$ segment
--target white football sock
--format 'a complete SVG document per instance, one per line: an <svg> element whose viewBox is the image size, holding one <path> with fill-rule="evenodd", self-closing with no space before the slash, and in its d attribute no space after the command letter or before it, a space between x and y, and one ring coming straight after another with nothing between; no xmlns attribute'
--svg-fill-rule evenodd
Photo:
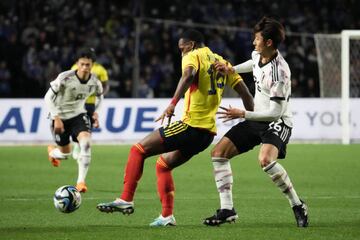
<svg viewBox="0 0 360 240"><path fill-rule="evenodd" d="M227 209L231 210L233 208L232 189L233 180L231 167L229 159L225 158L217 157L212 157L213 166L214 170L214 175L217 188L219 193L221 209Z"/></svg>
<svg viewBox="0 0 360 240"><path fill-rule="evenodd" d="M282 191L289 201L291 207L302 204L295 190L292 185L291 181L286 171L282 166L282 165L275 161L262 169L270 176L272 180L278 188Z"/></svg>
<svg viewBox="0 0 360 240"><path fill-rule="evenodd" d="M57 147L53 149L49 154L50 156L59 160L63 160L67 159L68 156L70 156L70 153L62 153L59 148L57 148Z"/></svg>
<svg viewBox="0 0 360 240"><path fill-rule="evenodd" d="M91 155L90 140L88 139L83 139L79 141L80 151L80 152L79 156L77 160L78 164L78 176L77 183L85 182L85 181L89 167L91 160Z"/></svg>
<svg viewBox="0 0 360 240"><path fill-rule="evenodd" d="M73 146L72 155L73 159L77 160L80 154L80 148L79 143L75 142L74 141Z"/></svg>

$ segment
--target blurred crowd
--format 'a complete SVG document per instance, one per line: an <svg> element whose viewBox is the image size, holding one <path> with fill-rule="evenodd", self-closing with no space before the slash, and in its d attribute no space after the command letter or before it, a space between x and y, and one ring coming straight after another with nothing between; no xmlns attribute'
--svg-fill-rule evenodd
<svg viewBox="0 0 360 240"><path fill-rule="evenodd" d="M148 1L135 0L131 1L113 1L107 0L89 1L53 0L1 0L0 5L0 97L43 97L51 81L62 71L70 69L74 62L74 55L79 48L92 47L96 49L97 59L108 71L111 90L108 97L171 97L181 74L181 59L177 44L178 37L182 30L188 28L184 24L196 23L197 28L205 34L206 44L214 51L224 56L234 64L239 63L249 58L252 50L252 28L262 16L269 15L278 18L286 27L287 39L280 49L290 65L292 72L293 97L319 97L319 81L317 61L313 33L337 33L344 29L353 29L360 28L360 20L359 16L360 2L355 0L337 1L316 0L280 1L243 0L222 1L202 0L198 1L176 0ZM251 88L251 75L243 75L247 82ZM135 41L138 33L140 37L139 42Z"/></svg>

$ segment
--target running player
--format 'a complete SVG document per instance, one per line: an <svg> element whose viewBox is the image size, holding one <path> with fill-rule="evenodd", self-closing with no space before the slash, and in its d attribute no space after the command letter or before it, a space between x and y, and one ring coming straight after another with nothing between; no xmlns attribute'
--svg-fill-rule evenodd
<svg viewBox="0 0 360 240"><path fill-rule="evenodd" d="M77 57L78 70L71 70L60 73L56 79L50 83L50 87L45 96L45 101L50 113L52 123L51 128L57 146L48 145L48 157L53 166L58 167L61 160L65 160L71 154L70 137L79 143L80 149L80 153L77 160L78 164L78 176L76 188L81 192L87 192L87 187L85 181L91 159L91 121L84 108L85 100L90 96L96 94L99 106L102 99L102 85L96 76L89 72L95 59L94 51L89 50L82 50Z"/></svg>
<svg viewBox="0 0 360 240"><path fill-rule="evenodd" d="M103 89L103 96L104 96L108 93L110 88L108 83L108 79L109 80L107 71L104 66L99 63L95 61L92 66L91 69L91 74L95 75L101 82ZM96 102L96 94L89 96L86 100L85 104L85 108L90 119L92 124L92 127L97 128L99 127L98 116L98 115L95 110ZM74 141L73 146L72 155L74 159L77 159L80 153L80 148L78 142ZM76 62L71 68L71 70L76 70L78 69L78 65ZM96 52L92 48L89 50Z"/></svg>

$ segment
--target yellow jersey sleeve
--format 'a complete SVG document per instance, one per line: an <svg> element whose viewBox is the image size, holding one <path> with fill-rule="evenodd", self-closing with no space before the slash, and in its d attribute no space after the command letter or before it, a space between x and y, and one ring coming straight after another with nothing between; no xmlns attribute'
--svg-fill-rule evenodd
<svg viewBox="0 0 360 240"><path fill-rule="evenodd" d="M193 67L196 70L194 71L198 71L199 65L199 60L197 56L197 55L192 52L191 52L182 57L182 72L184 72L185 68L189 66Z"/></svg>

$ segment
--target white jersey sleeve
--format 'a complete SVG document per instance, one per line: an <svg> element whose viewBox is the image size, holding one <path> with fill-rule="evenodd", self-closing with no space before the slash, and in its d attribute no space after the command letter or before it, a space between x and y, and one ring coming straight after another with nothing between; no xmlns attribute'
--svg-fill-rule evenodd
<svg viewBox="0 0 360 240"><path fill-rule="evenodd" d="M247 61L237 65L233 67L234 71L237 73L247 73L252 71L253 67L253 63L252 59L251 59Z"/></svg>
<svg viewBox="0 0 360 240"><path fill-rule="evenodd" d="M292 115L289 102L291 91L290 70L286 62L279 52L276 57L266 64L261 64L261 55L255 51L252 53L253 67L253 74L256 87L254 102L254 112L246 111L245 115L245 119L257 121L274 121L280 118L282 118L286 124L290 127L292 126Z"/></svg>
<svg viewBox="0 0 360 240"><path fill-rule="evenodd" d="M60 116L61 110L59 102L60 98L58 98L58 94L65 89L65 83L64 78L65 80L66 76L69 71L67 71L65 72L60 73L54 81L50 82L50 87L47 92L45 96L45 102L47 106L50 113L50 115L52 119L56 116Z"/></svg>

